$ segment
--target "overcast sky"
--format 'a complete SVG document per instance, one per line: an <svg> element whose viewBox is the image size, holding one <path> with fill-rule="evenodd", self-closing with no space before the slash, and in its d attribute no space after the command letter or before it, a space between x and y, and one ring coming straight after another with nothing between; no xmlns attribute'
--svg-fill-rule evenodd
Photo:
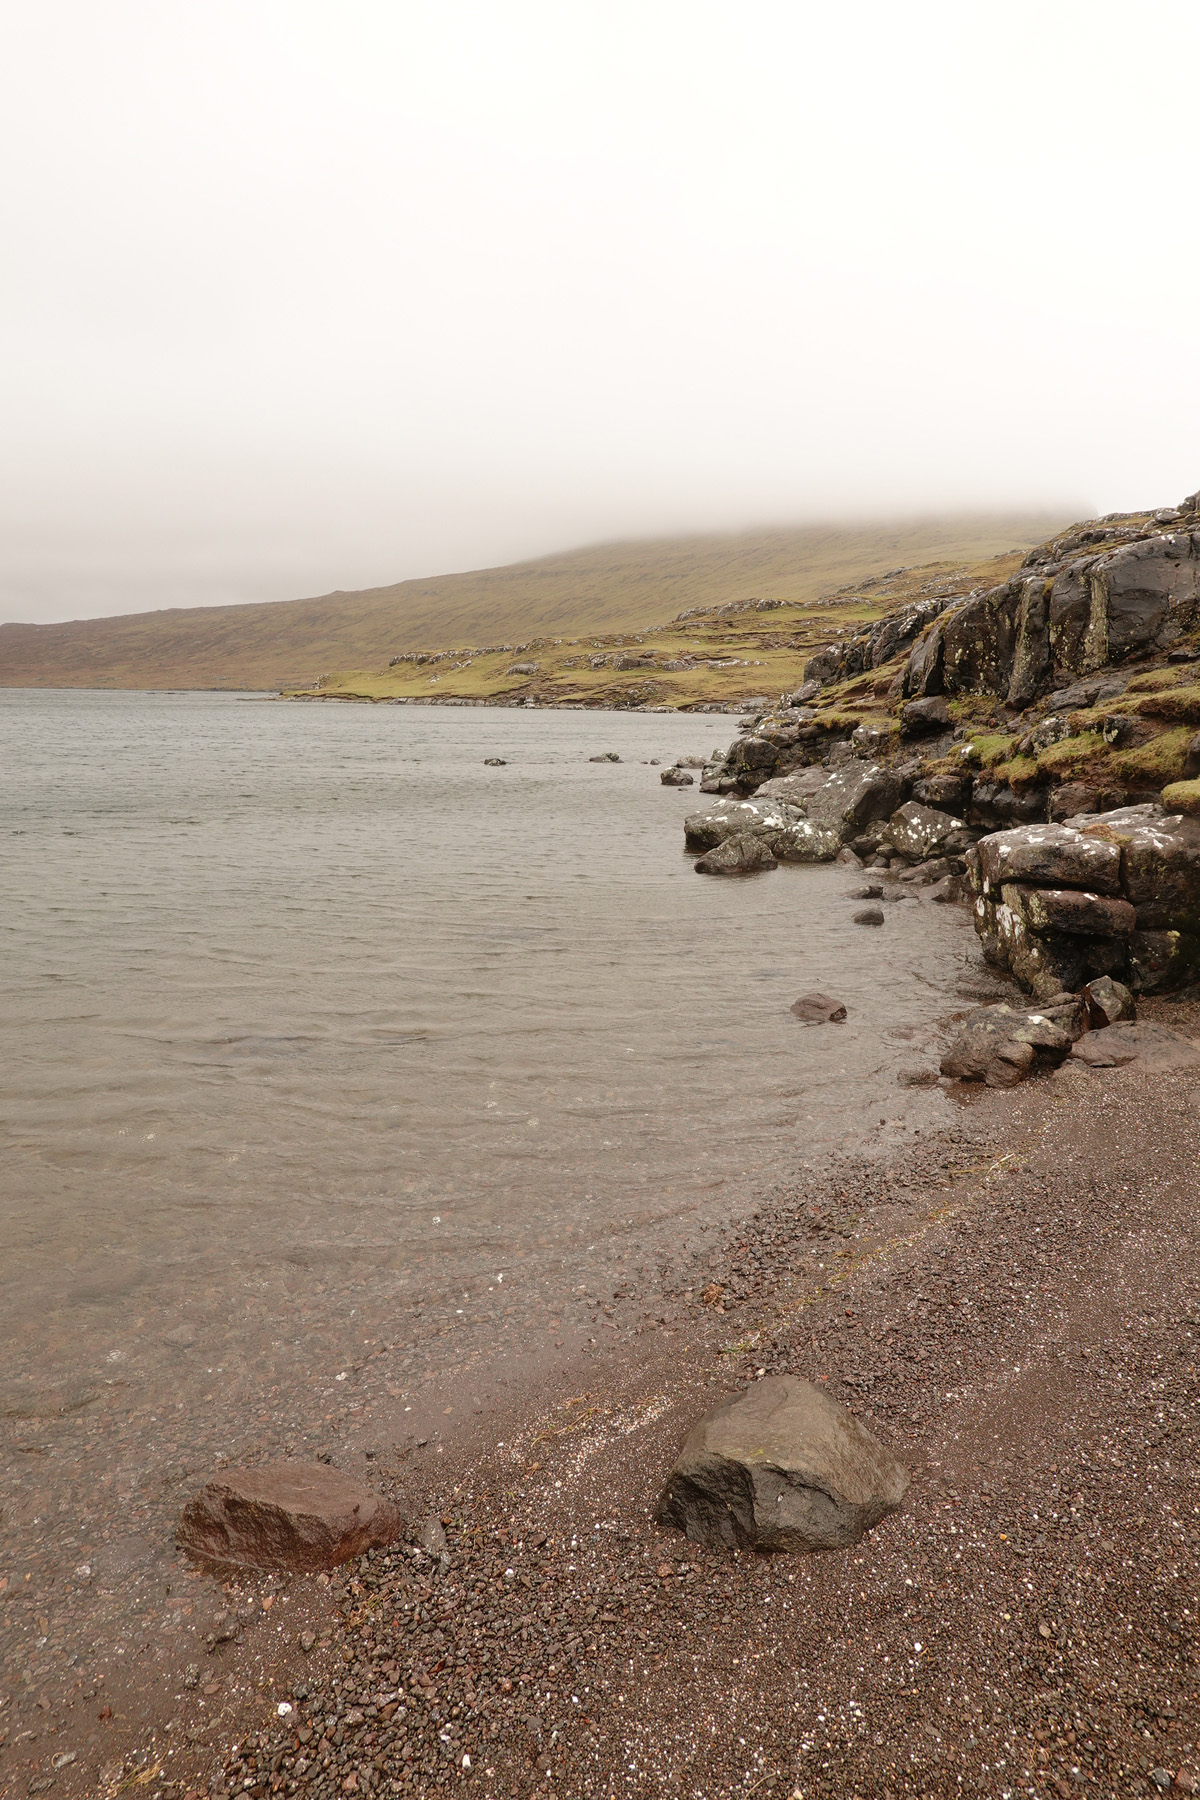
<svg viewBox="0 0 1200 1800"><path fill-rule="evenodd" d="M1195 0L884 0L186 0L3 0L0 51L0 618L46 619L234 599L281 598L508 560L598 538L849 514L1036 502L1106 509L1170 503L1200 485L1196 80L1200 16Z"/></svg>

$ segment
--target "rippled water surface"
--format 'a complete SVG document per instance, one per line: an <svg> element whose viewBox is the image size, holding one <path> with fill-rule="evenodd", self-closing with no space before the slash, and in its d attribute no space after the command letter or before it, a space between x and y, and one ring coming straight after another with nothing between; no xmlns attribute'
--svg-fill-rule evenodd
<svg viewBox="0 0 1200 1800"><path fill-rule="evenodd" d="M731 736L732 721L665 716L283 704L233 696L0 692L0 928L3 947L0 1270L2 1409L10 1420L105 1416L144 1423L123 1484L132 1495L152 1464L312 1411L337 1424L347 1357L420 1352L437 1332L532 1325L537 1284L586 1285L607 1259L670 1242L825 1145L879 1138L943 1117L940 1092L897 1087L897 1067L981 969L964 912L917 902L889 907L884 930L854 927L846 870L786 868L748 881L700 880L682 853L681 821L697 791L664 789L648 760L706 751ZM797 992L832 989L851 1011L845 1026L804 1029L787 1011Z"/></svg>

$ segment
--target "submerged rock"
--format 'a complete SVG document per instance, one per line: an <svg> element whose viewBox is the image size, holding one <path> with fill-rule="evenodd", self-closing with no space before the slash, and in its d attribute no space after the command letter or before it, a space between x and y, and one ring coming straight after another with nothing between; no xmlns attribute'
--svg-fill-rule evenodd
<svg viewBox="0 0 1200 1800"><path fill-rule="evenodd" d="M182 1512L176 1541L189 1555L209 1564L304 1572L326 1571L370 1548L394 1543L402 1533L402 1520L395 1505L341 1472L322 1464L287 1462L256 1468L228 1469L207 1484Z"/></svg>
<svg viewBox="0 0 1200 1800"><path fill-rule="evenodd" d="M844 1004L829 996L818 992L812 992L801 996L791 1006L790 1011L805 1023L843 1022L847 1016L847 1010Z"/></svg>
<svg viewBox="0 0 1200 1800"><path fill-rule="evenodd" d="M655 1516L660 1524L678 1527L690 1540L712 1546L796 1552L848 1548L901 1504L909 1481L904 1467L852 1415L809 1382L789 1375L763 1378L739 1395L723 1402L693 1427L666 1482Z"/></svg>
<svg viewBox="0 0 1200 1800"><path fill-rule="evenodd" d="M882 908L876 906L861 909L853 915L852 922L858 925L874 927L881 927L885 922L885 915Z"/></svg>

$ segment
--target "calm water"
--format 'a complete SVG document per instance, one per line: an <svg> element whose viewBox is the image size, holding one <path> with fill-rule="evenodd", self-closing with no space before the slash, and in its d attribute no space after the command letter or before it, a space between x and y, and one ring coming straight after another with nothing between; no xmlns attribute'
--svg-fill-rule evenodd
<svg viewBox="0 0 1200 1800"><path fill-rule="evenodd" d="M0 1408L15 1446L30 1433L51 1450L19 1460L0 1536L44 1511L69 1470L54 1454L54 1429L76 1431L75 1475L103 1465L111 1497L135 1508L224 1448L347 1428L368 1363L393 1397L451 1330L534 1329L558 1295L603 1279L609 1265L730 1213L762 1182L829 1144L887 1138L945 1117L942 1094L897 1087L896 1068L981 970L966 912L914 902L890 907L883 931L853 926L844 869L786 869L745 882L698 879L682 852L681 822L697 791L664 789L645 759L706 751L731 735L732 721L661 716L276 704L233 696L0 692L0 893L2 1093L0 1097ZM805 1030L787 1011L799 991L834 990L851 1008L847 1025ZM619 765L587 760L614 748Z"/></svg>

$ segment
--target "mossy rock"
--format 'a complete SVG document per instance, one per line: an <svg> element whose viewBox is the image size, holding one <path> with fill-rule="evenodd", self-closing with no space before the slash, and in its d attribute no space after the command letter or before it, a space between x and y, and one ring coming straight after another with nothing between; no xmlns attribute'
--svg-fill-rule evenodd
<svg viewBox="0 0 1200 1800"><path fill-rule="evenodd" d="M1200 725L1200 684L1168 688L1148 695L1137 702L1136 711L1141 715L1189 725Z"/></svg>
<svg viewBox="0 0 1200 1800"><path fill-rule="evenodd" d="M1177 812L1200 815L1200 778L1188 781L1178 781L1170 784L1163 789L1162 796L1163 805L1171 812Z"/></svg>

